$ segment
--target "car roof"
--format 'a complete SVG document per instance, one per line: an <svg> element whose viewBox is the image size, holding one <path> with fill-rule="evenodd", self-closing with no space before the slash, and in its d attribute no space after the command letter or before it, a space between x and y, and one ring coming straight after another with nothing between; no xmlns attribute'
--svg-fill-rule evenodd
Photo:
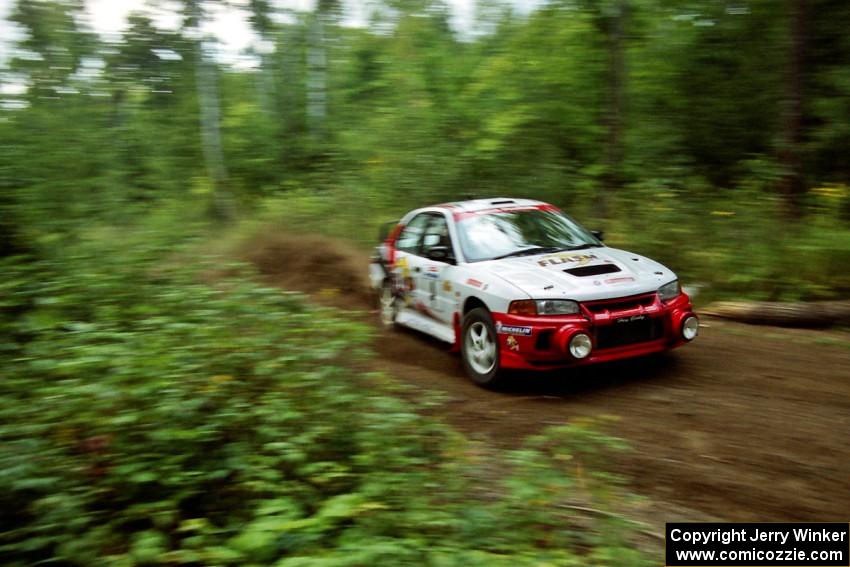
<svg viewBox="0 0 850 567"><path fill-rule="evenodd" d="M433 206L439 208L448 208L455 212L474 212L504 207L534 207L547 204L540 201L528 199L502 198L479 199L460 201L439 204Z"/></svg>

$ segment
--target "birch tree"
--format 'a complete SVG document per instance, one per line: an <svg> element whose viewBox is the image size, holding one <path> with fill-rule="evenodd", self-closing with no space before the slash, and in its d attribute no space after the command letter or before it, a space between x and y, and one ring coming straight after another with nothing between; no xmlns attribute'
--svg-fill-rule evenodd
<svg viewBox="0 0 850 567"><path fill-rule="evenodd" d="M213 45L214 39L206 35L202 27L208 16L206 6L209 2L202 0L186 0L184 5L183 31L192 42L195 59L195 75L202 149L208 176L212 184L213 200L211 204L211 212L214 218L225 221L231 220L233 216L233 201L228 185L228 176L221 139L221 124L219 94L216 63L206 51Z"/></svg>

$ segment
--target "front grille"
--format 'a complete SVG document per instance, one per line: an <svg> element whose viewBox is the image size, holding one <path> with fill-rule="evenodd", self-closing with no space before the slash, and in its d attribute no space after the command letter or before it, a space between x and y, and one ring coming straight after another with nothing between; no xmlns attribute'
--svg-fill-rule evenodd
<svg viewBox="0 0 850 567"><path fill-rule="evenodd" d="M636 316L640 318L627 318L616 320L609 325L599 326L596 331L596 348L601 349L612 348L657 340L663 336L663 319L644 316Z"/></svg>
<svg viewBox="0 0 850 567"><path fill-rule="evenodd" d="M587 266L583 266L562 270L566 273L579 277L585 277L620 272L620 268L613 264L598 264L600 265Z"/></svg>
<svg viewBox="0 0 850 567"><path fill-rule="evenodd" d="M655 293L637 296L591 302L584 303L584 306L591 312L595 314L609 312L616 312L632 310L641 307L647 307L653 304L655 300Z"/></svg>

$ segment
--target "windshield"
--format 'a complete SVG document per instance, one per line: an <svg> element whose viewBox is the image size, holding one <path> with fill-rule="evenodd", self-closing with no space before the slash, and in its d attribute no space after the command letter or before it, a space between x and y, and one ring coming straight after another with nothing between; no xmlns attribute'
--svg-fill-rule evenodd
<svg viewBox="0 0 850 567"><path fill-rule="evenodd" d="M460 242L466 261L473 262L523 255L600 246L600 242L588 231L561 212L554 210L530 209L517 209L470 215L458 222L457 227Z"/></svg>

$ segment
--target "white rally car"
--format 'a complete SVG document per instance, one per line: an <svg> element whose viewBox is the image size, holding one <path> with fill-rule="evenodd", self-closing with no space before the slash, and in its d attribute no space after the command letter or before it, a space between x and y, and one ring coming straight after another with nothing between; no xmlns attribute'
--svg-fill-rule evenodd
<svg viewBox="0 0 850 567"><path fill-rule="evenodd" d="M449 343L460 352L467 374L480 385L493 385L507 369L551 369L645 355L681 346L697 337L699 322L673 271L646 257L602 245L600 233L591 233L554 206L538 201L519 199L484 199L442 204L414 210L399 220L376 249L369 268L371 285L379 292L381 317L386 326L400 325L417 330Z"/></svg>

